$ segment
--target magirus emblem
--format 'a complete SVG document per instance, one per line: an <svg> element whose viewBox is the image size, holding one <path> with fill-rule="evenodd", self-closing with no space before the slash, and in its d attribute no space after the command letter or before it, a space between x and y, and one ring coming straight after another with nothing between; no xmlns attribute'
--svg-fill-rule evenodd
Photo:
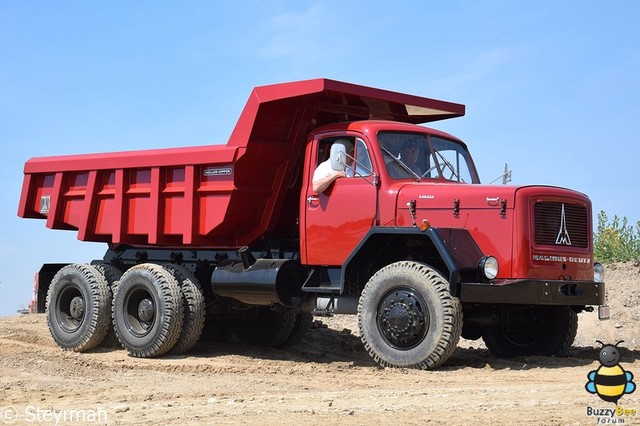
<svg viewBox="0 0 640 426"><path fill-rule="evenodd" d="M555 244L560 245L566 245L570 246L572 245L570 237L567 229L565 213L565 206L566 205L562 204L561 214L561 218L559 231L556 239Z"/></svg>

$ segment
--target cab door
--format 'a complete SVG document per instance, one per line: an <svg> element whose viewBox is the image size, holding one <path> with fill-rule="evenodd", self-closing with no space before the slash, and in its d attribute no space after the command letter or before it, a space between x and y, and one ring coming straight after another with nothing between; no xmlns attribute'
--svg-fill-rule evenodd
<svg viewBox="0 0 640 426"><path fill-rule="evenodd" d="M341 266L363 237L376 222L377 212L377 191L369 146L363 136L348 136L355 144L354 156L356 160L347 170L347 177L336 179L324 192L318 193L313 191L312 184L313 173L317 165L329 158L329 153L332 142L346 136L342 134L317 139L310 146L307 156L310 160L303 186L300 218L301 252L302 262L311 265Z"/></svg>

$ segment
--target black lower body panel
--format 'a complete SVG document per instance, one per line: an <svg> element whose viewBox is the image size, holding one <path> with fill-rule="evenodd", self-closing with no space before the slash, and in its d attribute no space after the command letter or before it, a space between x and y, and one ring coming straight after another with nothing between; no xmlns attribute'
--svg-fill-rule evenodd
<svg viewBox="0 0 640 426"><path fill-rule="evenodd" d="M605 305L605 284L588 281L531 280L513 280L494 284L478 283L462 283L460 299L462 303L495 303L541 305Z"/></svg>

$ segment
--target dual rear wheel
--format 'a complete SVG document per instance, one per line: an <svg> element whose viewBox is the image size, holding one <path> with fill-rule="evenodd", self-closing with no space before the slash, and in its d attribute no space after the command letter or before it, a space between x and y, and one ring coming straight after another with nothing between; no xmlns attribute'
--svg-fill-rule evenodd
<svg viewBox="0 0 640 426"><path fill-rule="evenodd" d="M153 264L143 264L132 267L123 274L109 265L84 265L74 264L63 267L53 279L47 296L47 319L52 336L58 345L64 349L80 352L92 349L99 345L112 329L120 344L134 357L153 357L169 353L185 353L197 343L204 325L205 309L204 299L198 280L185 268L173 265L165 267Z"/></svg>
<svg viewBox="0 0 640 426"><path fill-rule="evenodd" d="M61 348L78 352L87 351L96 347L101 343L109 331L111 323L111 290L106 279L95 267L88 265L67 265L56 274L48 290L46 305L48 327L55 341Z"/></svg>

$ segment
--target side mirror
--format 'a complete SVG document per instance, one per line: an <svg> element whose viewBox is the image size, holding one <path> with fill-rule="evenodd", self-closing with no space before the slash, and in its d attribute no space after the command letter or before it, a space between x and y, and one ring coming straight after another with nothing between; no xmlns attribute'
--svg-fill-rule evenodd
<svg viewBox="0 0 640 426"><path fill-rule="evenodd" d="M331 146L330 153L330 158L331 168L335 171L343 171L346 169L347 165L346 161L347 157L346 150L346 146L341 143L335 143Z"/></svg>

